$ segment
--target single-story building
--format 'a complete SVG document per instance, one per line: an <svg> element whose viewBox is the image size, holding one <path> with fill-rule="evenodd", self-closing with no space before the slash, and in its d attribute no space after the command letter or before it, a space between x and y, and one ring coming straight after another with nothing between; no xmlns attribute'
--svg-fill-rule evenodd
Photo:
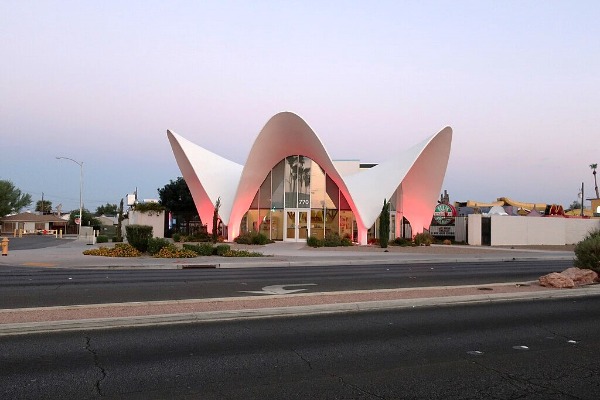
<svg viewBox="0 0 600 400"><path fill-rule="evenodd" d="M390 204L390 237L399 237L403 218L410 222L413 235L429 227L447 167L452 139L452 129L447 127L409 149L401 151L397 148L405 142L404 138L386 142L385 147L391 155L389 161L378 164L362 164L358 161L350 162L336 162L332 160L314 131L298 116L289 112L282 112L272 117L258 135L251 149L245 165L238 164L209 151L170 131L166 131L176 160L189 188L202 221L207 224L208 231L212 232L212 222L215 203L220 200L219 217L223 225L223 232L229 241L247 231L264 232L271 240L304 241L310 236L322 237L330 233L346 236L361 244L366 244L370 233L376 232L376 226L385 198ZM359 140L374 140L366 136Z"/></svg>
<svg viewBox="0 0 600 400"><path fill-rule="evenodd" d="M54 215L42 215L29 212L21 213L0 218L0 229L3 234L13 234L17 230L21 230L23 234L30 234L45 233L56 230L62 230L63 233L66 232L66 226L68 221L60 218Z"/></svg>

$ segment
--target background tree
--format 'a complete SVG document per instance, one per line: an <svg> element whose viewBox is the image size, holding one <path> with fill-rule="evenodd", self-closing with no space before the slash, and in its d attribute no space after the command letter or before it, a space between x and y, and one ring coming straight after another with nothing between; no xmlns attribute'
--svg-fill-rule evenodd
<svg viewBox="0 0 600 400"><path fill-rule="evenodd" d="M88 210L84 208L82 210L83 217L82 218L82 226L99 226L102 224L101 223L98 219L94 218L93 214ZM78 209L76 210L71 211L69 220L69 224L73 225L77 225L75 222L76 215L80 214Z"/></svg>
<svg viewBox="0 0 600 400"><path fill-rule="evenodd" d="M170 183L158 189L160 204L164 206L171 214L176 223L168 233L180 232L187 235L191 234L195 226L201 226L202 222L200 218L190 191L185 181L181 176L174 181L170 179Z"/></svg>
<svg viewBox="0 0 600 400"><path fill-rule="evenodd" d="M117 205L115 204L105 203L107 204L97 207L95 214L97 216L105 215L106 216L116 216L118 212Z"/></svg>
<svg viewBox="0 0 600 400"><path fill-rule="evenodd" d="M122 222L124 218L123 213L123 208L124 202L121 198L119 206L117 223L116 236L115 242L123 242L122 229Z"/></svg>
<svg viewBox="0 0 600 400"><path fill-rule="evenodd" d="M48 214L52 213L52 202L47 200L38 200L36 203L35 211L41 212L44 214Z"/></svg>
<svg viewBox="0 0 600 400"><path fill-rule="evenodd" d="M212 239L213 243L217 243L218 236L217 232L217 228L219 216L220 200L220 196L215 203L213 216L212 227Z"/></svg>
<svg viewBox="0 0 600 400"><path fill-rule="evenodd" d="M11 181L5 180L0 180L0 217L3 217L9 214L20 212L22 208L29 206L32 203L30 194L24 194L17 188L14 185Z"/></svg>
<svg viewBox="0 0 600 400"><path fill-rule="evenodd" d="M600 195L597 183L596 174L597 164L590 164L590 168L592 169L594 178L595 186L596 199L600 198Z"/></svg>
<svg viewBox="0 0 600 400"><path fill-rule="evenodd" d="M569 211L577 209L581 209L581 203L577 201L573 201L569 206L567 210L565 211Z"/></svg>
<svg viewBox="0 0 600 400"><path fill-rule="evenodd" d="M389 204L385 198L380 216L379 231L379 241L381 248L387 248L389 242L390 220L390 215Z"/></svg>

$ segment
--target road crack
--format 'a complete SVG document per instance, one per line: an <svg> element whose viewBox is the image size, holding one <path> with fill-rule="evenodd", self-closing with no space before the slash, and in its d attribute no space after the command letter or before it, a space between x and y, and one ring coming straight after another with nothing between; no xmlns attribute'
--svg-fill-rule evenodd
<svg viewBox="0 0 600 400"><path fill-rule="evenodd" d="M86 345L85 349L90 353L91 353L93 357L94 365L100 372L100 378L96 381L95 386L97 392L102 398L104 395L101 389L101 382L107 377L107 373L105 369L100 365L99 358L97 353L91 346L91 337L85 337L86 341Z"/></svg>
<svg viewBox="0 0 600 400"><path fill-rule="evenodd" d="M303 361L307 364L310 370L313 370L313 368L310 361L303 357L299 352L294 349L291 350Z"/></svg>
<svg viewBox="0 0 600 400"><path fill-rule="evenodd" d="M337 379L341 384L349 387L363 394L379 399L386 400L386 397L378 395L374 393L368 391L358 386L345 381L344 378L338 375L334 374L330 375Z"/></svg>

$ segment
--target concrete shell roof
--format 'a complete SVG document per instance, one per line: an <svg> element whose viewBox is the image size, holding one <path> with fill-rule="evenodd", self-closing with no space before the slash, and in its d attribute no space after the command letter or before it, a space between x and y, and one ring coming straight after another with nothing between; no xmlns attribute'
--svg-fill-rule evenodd
<svg viewBox="0 0 600 400"><path fill-rule="evenodd" d="M171 131L167 132L175 157L193 197L203 223L211 220L216 199L221 198L220 216L224 224L230 226L236 236L242 218L249 207L257 191L269 172L276 164L289 155L304 155L319 164L337 185L348 201L355 214L359 230L371 227L380 213L384 198L389 200L398 190L397 210L401 210L411 223L415 233L428 227L441 187L449 156L452 134L452 130L448 127L404 152L399 152L393 159L356 174L342 178L315 132L298 115L288 112L282 112L272 117L261 131L255 141L244 166L221 157L187 140Z"/></svg>

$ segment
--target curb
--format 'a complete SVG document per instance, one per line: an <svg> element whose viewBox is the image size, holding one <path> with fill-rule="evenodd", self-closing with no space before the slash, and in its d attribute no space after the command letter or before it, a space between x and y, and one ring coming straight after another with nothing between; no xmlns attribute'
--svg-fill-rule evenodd
<svg viewBox="0 0 600 400"><path fill-rule="evenodd" d="M121 317L25 323L17 323L0 325L0 336L9 336L42 333L53 333L63 331L73 331L139 327L163 325L215 322L250 319L305 316L401 309L421 307L451 306L465 304L490 303L510 301L529 300L534 301L556 299L575 298L600 295L600 284L573 290L550 291L519 293L507 293L409 299L342 303L334 304L234 310L155 315L147 316Z"/></svg>

